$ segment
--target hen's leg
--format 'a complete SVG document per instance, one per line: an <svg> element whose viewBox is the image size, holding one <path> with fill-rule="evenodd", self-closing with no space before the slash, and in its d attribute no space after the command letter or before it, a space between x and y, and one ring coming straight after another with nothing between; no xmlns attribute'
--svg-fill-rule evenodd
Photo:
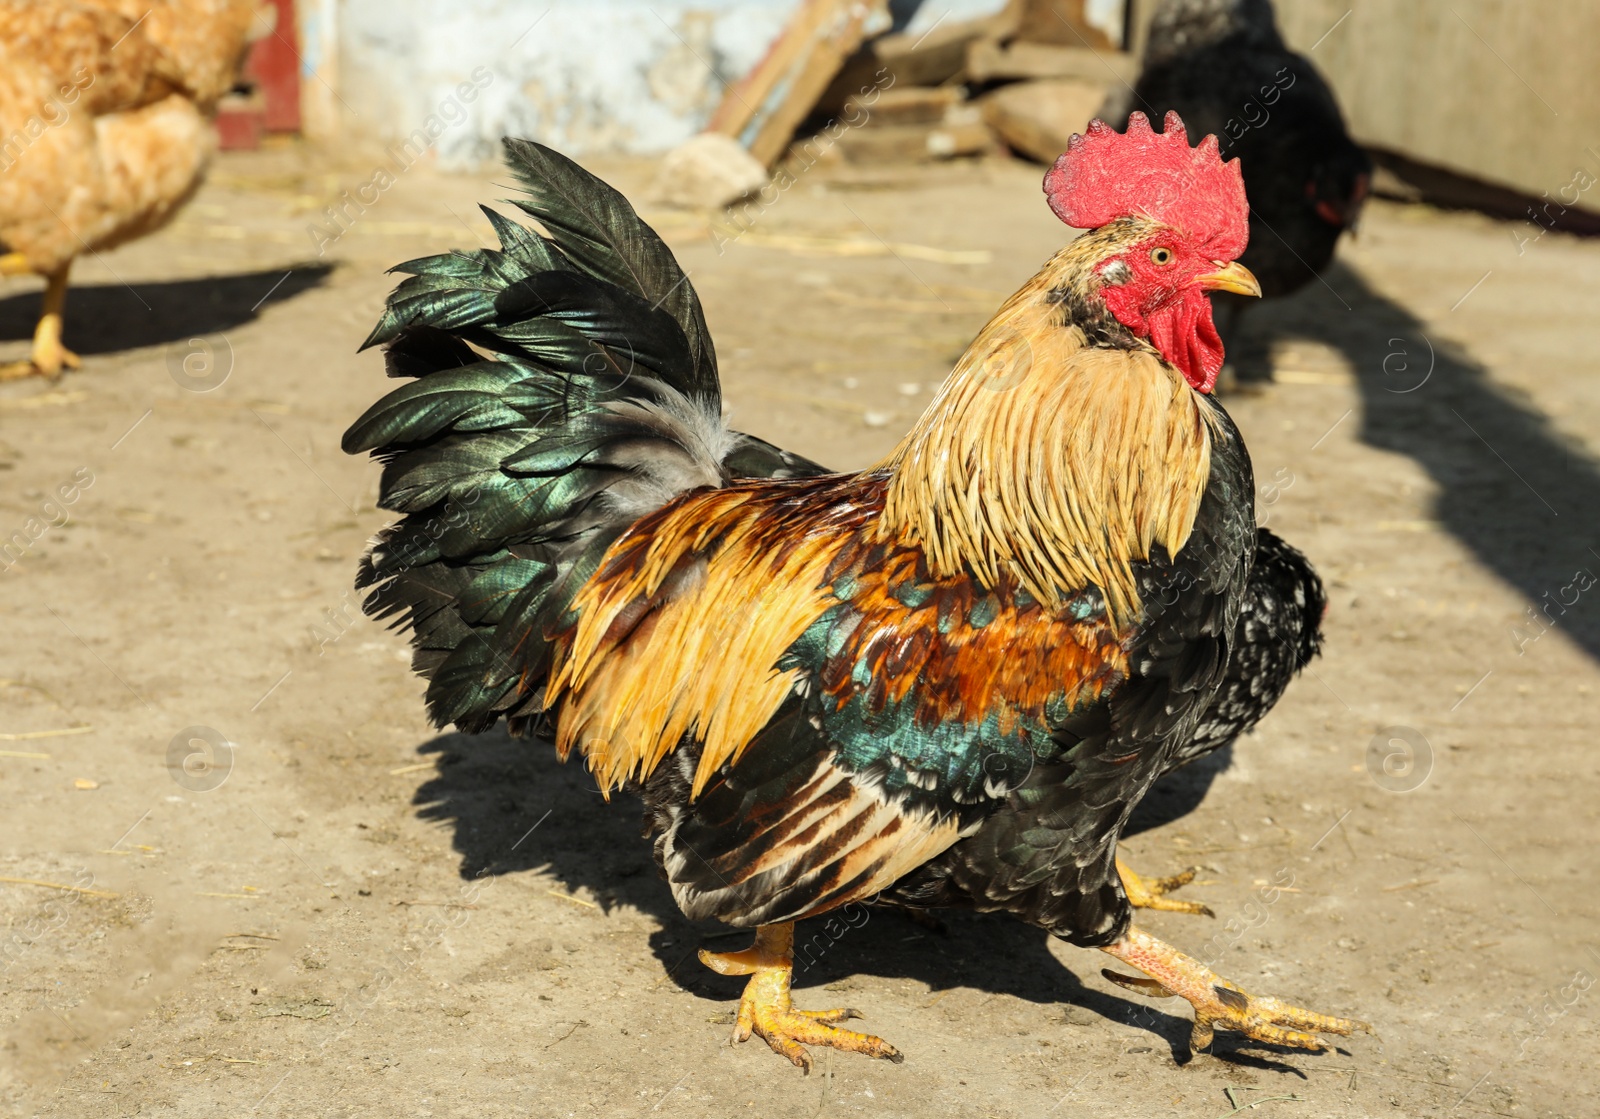
<svg viewBox="0 0 1600 1119"><path fill-rule="evenodd" d="M1125 895L1133 907L1215 917L1214 912L1206 905L1196 902L1166 898L1166 894L1193 881L1197 871L1193 868L1172 876L1150 879L1139 875L1118 856L1116 866Z"/></svg>
<svg viewBox="0 0 1600 1119"><path fill-rule="evenodd" d="M29 360L0 367L0 380L9 380L32 375L42 375L53 378L58 377L64 368L78 368L81 364L80 357L62 345L62 327L70 264L66 264L48 275L41 316L35 330L31 356ZM20 267L14 260L19 254L8 254L0 259L0 272L26 271L25 260Z"/></svg>
<svg viewBox="0 0 1600 1119"><path fill-rule="evenodd" d="M734 1039L743 1042L754 1033L763 1038L772 1049L809 1073L812 1062L802 1045L821 1045L898 1062L903 1059L895 1048L876 1036L838 1028L838 1023L861 1016L858 1011L849 1008L821 1011L802 1011L793 1007L790 995L793 960L793 922L758 927L753 947L739 952L717 953L701 950L699 956L703 964L722 975L747 975L751 977L741 1000Z"/></svg>
<svg viewBox="0 0 1600 1119"><path fill-rule="evenodd" d="M34 336L32 363L45 375L54 377L59 375L63 368L80 368L81 359L62 344L63 322L70 262L48 276L41 317Z"/></svg>
<svg viewBox="0 0 1600 1119"><path fill-rule="evenodd" d="M11 276L31 274L33 270L24 254L17 252L0 254L0 276ZM31 360L0 365L0 381L11 380L27 376L34 375L38 372Z"/></svg>
<svg viewBox="0 0 1600 1119"><path fill-rule="evenodd" d="M1262 1042L1321 1051L1327 1046L1316 1034L1328 1033L1346 1036L1357 1030L1371 1033L1371 1026L1364 1022L1319 1014L1289 1005L1274 998L1260 998L1249 995L1196 960L1131 926L1120 940L1102 950L1145 973L1149 978L1131 977L1104 970L1105 977L1125 987L1153 997L1182 997L1194 1006L1195 1022L1191 1037L1191 1050L1201 1050L1211 1045L1215 1028L1237 1031Z"/></svg>

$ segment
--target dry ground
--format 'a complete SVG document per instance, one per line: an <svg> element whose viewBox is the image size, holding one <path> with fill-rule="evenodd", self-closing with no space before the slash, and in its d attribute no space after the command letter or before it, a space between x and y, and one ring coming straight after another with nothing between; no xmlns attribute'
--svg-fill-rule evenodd
<svg viewBox="0 0 1600 1119"><path fill-rule="evenodd" d="M488 235L474 204L504 196L503 177L409 173L318 259L306 226L372 171L287 150L224 159L198 200L162 235L79 265L68 336L87 356L84 373L0 389L0 536L58 519L0 579L0 727L2 747L0 1105L12 1116L1152 1116L1215 1118L1250 1103L1282 1116L1593 1115L1597 1021L1596 698L1600 616L1581 570L1600 571L1593 511L1600 475L1600 245L1549 234L1519 257L1508 227L1474 216L1379 203L1327 282L1257 316L1253 342L1278 368L1276 385L1228 400L1255 455L1263 515L1314 558L1332 587L1326 655L1231 758L1153 794L1125 847L1148 871L1197 864L1217 921L1155 914L1145 923L1249 988L1372 1020L1379 1031L1320 1057L1237 1044L1179 1067L1188 1007L1144 1002L1101 979L1102 960L1002 917L948 916L941 930L876 913L800 975L802 1005L853 1003L908 1055L900 1067L825 1051L809 1080L757 1044L729 1046L736 983L707 974L691 954L718 931L684 922L651 867L632 803L603 804L579 768L556 765L547 746L431 732L399 638L359 618L349 588L356 557L377 525L373 466L339 454L339 433L384 387L378 356L354 353L390 284L384 266ZM981 321L1064 237L1038 196L1038 168L991 163L848 178L817 172L771 206L751 235L721 247L685 217L660 216L706 302L734 424L822 461L857 468L887 451ZM0 300L1 357L21 353L36 295L18 282ZM235 744L210 774L180 768L196 726ZM1512 630L1534 600L1563 615L1553 627ZM647 166L605 166L627 190L642 187ZM63 485L79 487L64 513L46 505Z"/></svg>

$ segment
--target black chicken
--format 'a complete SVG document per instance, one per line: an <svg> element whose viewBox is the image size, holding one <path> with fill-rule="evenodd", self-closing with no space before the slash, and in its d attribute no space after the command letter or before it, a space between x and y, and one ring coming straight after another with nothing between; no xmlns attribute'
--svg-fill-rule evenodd
<svg viewBox="0 0 1600 1119"><path fill-rule="evenodd" d="M1354 227L1374 170L1370 158L1350 137L1334 93L1308 58L1288 49L1277 27L1271 0L1165 0L1153 17L1140 75L1133 89L1115 92L1100 116L1117 121L1136 108L1154 120L1175 109L1189 126L1191 136L1217 135L1225 158L1240 157L1250 204L1248 248L1239 260L1258 278L1265 299L1288 295L1307 284L1329 264L1341 233ZM1240 368L1239 328L1247 301L1229 293L1214 293L1224 345L1242 379L1266 379L1265 373Z"/></svg>

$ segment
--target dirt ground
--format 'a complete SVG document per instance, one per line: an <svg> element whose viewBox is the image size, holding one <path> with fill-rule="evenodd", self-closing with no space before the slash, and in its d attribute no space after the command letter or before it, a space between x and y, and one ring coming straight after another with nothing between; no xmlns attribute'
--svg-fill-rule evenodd
<svg viewBox="0 0 1600 1119"><path fill-rule="evenodd" d="M763 1047L728 1042L738 983L705 972L693 951L740 941L683 920L651 865L634 803L603 803L579 767L557 765L548 746L431 732L400 638L360 618L350 586L357 555L386 515L373 507L377 470L338 451L341 430L385 388L377 355L355 353L390 287L389 264L489 237L475 204L505 197L504 174L409 173L318 254L307 228L372 169L288 149L224 158L198 199L163 234L78 264L68 332L86 367L60 382L0 386L0 539L22 531L30 544L0 575L0 784L7 812L0 827L0 1099L15 1116L1125 1116L1343 1116L1592 1116L1597 1045L1597 704L1600 441L1600 246L1549 233L1519 255L1509 227L1477 216L1378 202L1323 284L1254 314L1250 347L1277 370L1271 387L1226 397L1254 455L1263 518L1311 555L1331 586L1325 655L1230 758L1173 779L1147 799L1123 850L1149 873L1195 864L1218 919L1146 914L1141 922L1253 991L1371 1020L1378 1030L1320 1056L1223 1041L1182 1067L1188 1006L1139 999L1102 979L1103 959L1000 916L947 915L938 929L875 911L796 977L802 1006L853 1004L907 1055L901 1066L821 1050L807 1079ZM981 322L1065 237L1038 195L1039 168L996 162L807 177L728 243L685 215L656 215L706 301L735 425L837 467L861 467L888 450ZM0 297L0 358L23 354L37 286L15 281ZM599 166L637 197L649 166Z"/></svg>

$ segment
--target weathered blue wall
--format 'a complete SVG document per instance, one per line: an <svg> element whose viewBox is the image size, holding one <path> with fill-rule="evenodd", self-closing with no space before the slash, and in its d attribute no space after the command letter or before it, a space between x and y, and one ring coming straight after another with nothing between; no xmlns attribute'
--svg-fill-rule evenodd
<svg viewBox="0 0 1600 1119"><path fill-rule="evenodd" d="M760 58L794 8L794 0L453 0L337 0L336 132L396 142L420 129L436 132L433 149L441 165L465 166L494 159L497 140L506 133L537 138L574 153L607 151L660 152L697 133L722 95L723 83L744 73ZM945 19L959 19L998 10L1003 0L930 0L894 4L900 22L915 31Z"/></svg>

